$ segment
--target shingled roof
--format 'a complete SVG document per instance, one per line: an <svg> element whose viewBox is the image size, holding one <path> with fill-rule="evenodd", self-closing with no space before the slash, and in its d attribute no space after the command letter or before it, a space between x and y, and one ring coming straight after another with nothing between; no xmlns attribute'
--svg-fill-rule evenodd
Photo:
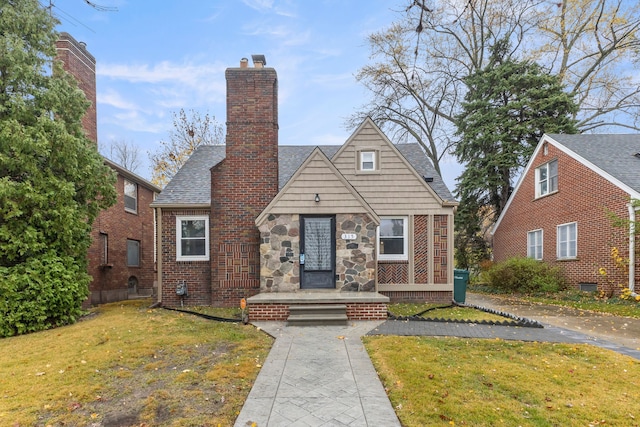
<svg viewBox="0 0 640 427"><path fill-rule="evenodd" d="M605 173L637 192L640 192L640 134L579 134L575 135L555 134L548 134L549 137Z"/></svg>
<svg viewBox="0 0 640 427"><path fill-rule="evenodd" d="M211 205L211 174L210 169L225 158L225 146L221 145L214 146L207 145L198 147L189 159L162 191L152 206L171 207L202 207ZM396 148L416 170L422 177L432 179L432 181L427 183L442 200L453 201L454 199L449 190L418 144L397 144ZM280 145L279 150L279 188L281 190L314 149L312 145L296 146ZM324 145L319 147L327 157L331 158L340 149L341 145Z"/></svg>

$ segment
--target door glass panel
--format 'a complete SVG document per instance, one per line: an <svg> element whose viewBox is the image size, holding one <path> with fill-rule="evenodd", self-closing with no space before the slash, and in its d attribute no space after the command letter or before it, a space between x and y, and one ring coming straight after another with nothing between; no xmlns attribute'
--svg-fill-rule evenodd
<svg viewBox="0 0 640 427"><path fill-rule="evenodd" d="M332 227L330 218L305 218L304 240L305 250L305 271L324 270L332 270L332 240L333 236L331 235Z"/></svg>

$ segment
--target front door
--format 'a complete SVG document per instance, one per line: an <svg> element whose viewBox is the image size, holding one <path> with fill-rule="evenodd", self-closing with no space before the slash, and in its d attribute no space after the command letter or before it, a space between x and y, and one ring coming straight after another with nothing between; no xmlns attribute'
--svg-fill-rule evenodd
<svg viewBox="0 0 640 427"><path fill-rule="evenodd" d="M331 216L301 216L301 228L302 232L301 237L300 262L301 274L301 289L335 289L335 217Z"/></svg>

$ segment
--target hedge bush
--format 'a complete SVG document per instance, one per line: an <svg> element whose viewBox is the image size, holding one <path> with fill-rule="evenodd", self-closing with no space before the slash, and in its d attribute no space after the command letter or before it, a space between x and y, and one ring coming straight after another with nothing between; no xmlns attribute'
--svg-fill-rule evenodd
<svg viewBox="0 0 640 427"><path fill-rule="evenodd" d="M52 253L48 253L40 257L34 257L23 263L10 267L0 267L0 337L5 337L38 331L72 323L82 314L81 304L88 297L88 285L90 278L86 272L82 271L74 259L67 257L62 258Z"/></svg>
<svg viewBox="0 0 640 427"><path fill-rule="evenodd" d="M486 276L489 286L501 292L508 293L520 293L524 294L547 293L556 292L567 289L566 281L560 269L556 267L552 267L542 262L530 258L518 257L514 257L493 266L487 271Z"/></svg>

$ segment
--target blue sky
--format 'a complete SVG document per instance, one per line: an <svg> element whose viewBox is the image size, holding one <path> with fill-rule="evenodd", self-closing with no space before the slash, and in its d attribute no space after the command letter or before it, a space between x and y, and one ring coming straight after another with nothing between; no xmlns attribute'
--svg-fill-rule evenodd
<svg viewBox="0 0 640 427"><path fill-rule="evenodd" d="M117 8L117 12L101 12L91 7L83 0L54 0L54 12L62 22L58 30L67 32L84 43L97 60L97 100L99 145L102 151L114 140L134 143L138 148L142 165L136 173L150 179L149 151L157 151L159 141L167 138L172 126L172 113L184 108L211 114L222 124L225 120L225 68L239 66L240 59L255 54L265 54L268 66L276 69L279 80L279 142L284 145L342 144L351 133L344 126L346 118L367 101L369 95L354 77L360 67L366 64L370 53L366 40L367 35L387 26L400 17L407 2L402 0L216 0L149 1L135 0L91 0L98 5ZM442 165L445 181L452 191L460 168L451 161Z"/></svg>

